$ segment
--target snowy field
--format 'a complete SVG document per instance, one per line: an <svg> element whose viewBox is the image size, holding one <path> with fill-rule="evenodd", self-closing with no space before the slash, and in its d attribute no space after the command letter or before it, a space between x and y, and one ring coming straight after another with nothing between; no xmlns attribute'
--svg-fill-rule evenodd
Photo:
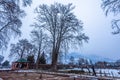
<svg viewBox="0 0 120 80"><path fill-rule="evenodd" d="M111 76L111 77L120 77L120 74L119 74L120 70L117 70L117 69L95 69L95 70L98 76L105 76L106 75L106 76ZM74 68L74 69L64 69L63 71L66 70L67 71L67 70L82 70L80 68ZM88 72L88 70L85 68L83 69L85 72ZM89 70L92 72L92 69ZM61 70L62 71L62 70Z"/></svg>
<svg viewBox="0 0 120 80"><path fill-rule="evenodd" d="M95 70L99 73L102 72L103 74L106 73L108 77L109 76L120 77L120 73L119 75L120 70L114 69L97 69Z"/></svg>
<svg viewBox="0 0 120 80"><path fill-rule="evenodd" d="M117 72L120 72L120 70L114 69L95 69L96 72L98 76L105 76L106 73L106 76L116 77L120 77L120 74ZM50 73L49 71L36 70L32 69L30 70L15 70L18 72L41 72ZM82 70L79 68L76 68L72 69L63 69L63 71L66 70ZM0 70L11 70L11 68L0 68ZM86 72L88 72L88 70L86 69L82 69ZM90 71L92 72L91 68ZM51 72L51 74L52 73L54 72ZM60 71L62 71L61 69Z"/></svg>

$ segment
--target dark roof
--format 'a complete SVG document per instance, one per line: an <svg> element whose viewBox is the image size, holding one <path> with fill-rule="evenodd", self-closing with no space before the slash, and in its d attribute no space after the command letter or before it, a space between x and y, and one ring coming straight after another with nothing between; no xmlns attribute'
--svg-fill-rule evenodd
<svg viewBox="0 0 120 80"><path fill-rule="evenodd" d="M26 59L22 58L21 58L16 61L17 62L28 62Z"/></svg>

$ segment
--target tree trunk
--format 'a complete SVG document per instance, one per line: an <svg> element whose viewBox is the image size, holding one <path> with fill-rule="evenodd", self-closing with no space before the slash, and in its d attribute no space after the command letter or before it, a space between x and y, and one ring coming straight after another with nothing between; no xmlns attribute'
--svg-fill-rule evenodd
<svg viewBox="0 0 120 80"><path fill-rule="evenodd" d="M89 74L90 74L90 71L89 66L86 66L87 69Z"/></svg>
<svg viewBox="0 0 120 80"><path fill-rule="evenodd" d="M57 66L58 54L57 52L53 52L52 55L52 66L51 67L53 68L50 68L54 71L58 70L57 69Z"/></svg>
<svg viewBox="0 0 120 80"><path fill-rule="evenodd" d="M94 76L96 76L96 73L94 65L92 65L93 75Z"/></svg>
<svg viewBox="0 0 120 80"><path fill-rule="evenodd" d="M39 65L39 59L40 53L38 53L36 64L36 69L38 69Z"/></svg>
<svg viewBox="0 0 120 80"><path fill-rule="evenodd" d="M20 58L23 58L23 54L24 54L25 47L24 46L22 51L21 49L21 53Z"/></svg>
<svg viewBox="0 0 120 80"><path fill-rule="evenodd" d="M39 67L39 62L41 51L42 41L41 39L38 45L38 53L36 63L36 69L40 68Z"/></svg>
<svg viewBox="0 0 120 80"><path fill-rule="evenodd" d="M39 67L39 62L40 54L41 50L39 49L42 47L39 46L38 54L36 64L36 69L40 68Z"/></svg>
<svg viewBox="0 0 120 80"><path fill-rule="evenodd" d="M53 44L52 57L52 70L55 71L57 70L57 64L59 51L60 47L61 39L60 34L57 39L57 40L56 44L54 40Z"/></svg>

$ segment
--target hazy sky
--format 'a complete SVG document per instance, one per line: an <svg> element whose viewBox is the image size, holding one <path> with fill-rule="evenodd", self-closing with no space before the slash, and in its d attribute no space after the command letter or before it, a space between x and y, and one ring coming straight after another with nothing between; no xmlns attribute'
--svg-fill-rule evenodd
<svg viewBox="0 0 120 80"><path fill-rule="evenodd" d="M26 38L30 39L30 37L29 35L32 28L30 28L30 26L33 22L34 20L35 14L33 13L35 8L39 5L44 3L49 5L54 3L57 2L65 4L72 3L75 7L75 9L73 11L75 15L76 15L78 19L83 21L84 25L84 31L89 38L90 38L89 43L85 43L77 52L84 54L94 54L109 58L114 59L120 59L120 44L120 35L113 35L110 33L114 30L111 29L111 21L115 16L110 15L106 17L105 14L101 8L101 0L33 0L33 3L31 7L24 8L27 14L27 15L23 20L23 25L21 31L22 29L23 34L22 38Z"/></svg>

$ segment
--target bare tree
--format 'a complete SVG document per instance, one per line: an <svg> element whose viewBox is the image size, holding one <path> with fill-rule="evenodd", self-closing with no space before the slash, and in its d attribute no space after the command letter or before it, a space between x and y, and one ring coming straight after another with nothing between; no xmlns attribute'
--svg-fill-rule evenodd
<svg viewBox="0 0 120 80"><path fill-rule="evenodd" d="M36 51L36 50L35 46L30 43L29 43L27 39L21 39L23 40L19 40L19 42L15 44L11 44L11 47L9 56L11 57L16 56L18 58L25 58L30 55L35 55Z"/></svg>
<svg viewBox="0 0 120 80"><path fill-rule="evenodd" d="M10 39L11 35L16 35L14 36L19 35L21 34L20 28L22 24L21 19L21 17L25 16L25 13L20 7L19 1L21 1L21 0L0 0L0 49L3 48L7 47L8 42ZM23 0L22 3L23 1L24 6L30 5L31 4L31 0Z"/></svg>
<svg viewBox="0 0 120 80"><path fill-rule="evenodd" d="M93 60L89 60L89 62L91 66L92 71L92 75L96 76L97 72L96 74L95 66L92 61Z"/></svg>
<svg viewBox="0 0 120 80"><path fill-rule="evenodd" d="M56 70L57 68L57 62L59 53L64 47L69 48L71 45L73 48L73 44L77 45L81 45L83 40L87 41L88 39L88 38L83 32L82 34L83 27L82 22L77 19L75 15L74 15L72 11L75 8L72 5L72 4L65 5L57 3L54 4L49 6L44 4L39 6L39 7L35 9L37 10L35 10L38 15L36 19L36 23L35 21L34 26L40 27L42 29L48 33L50 41L49 41L51 45L50 48L51 46L52 60L52 66L53 70Z"/></svg>
<svg viewBox="0 0 120 80"><path fill-rule="evenodd" d="M102 0L103 4L102 2L102 7L104 10L107 17L108 13L112 13L116 15L120 14L120 0ZM120 18L116 19L113 19L112 22L112 28L116 30L115 31L111 33L115 34L119 34L120 32L120 26L119 28L120 24L119 26L120 22Z"/></svg>
<svg viewBox="0 0 120 80"><path fill-rule="evenodd" d="M1 66L1 62L4 60L4 56L0 55L0 64Z"/></svg>
<svg viewBox="0 0 120 80"><path fill-rule="evenodd" d="M69 61L71 62L68 64L72 65L75 65L75 58L72 56L71 56Z"/></svg>
<svg viewBox="0 0 120 80"><path fill-rule="evenodd" d="M22 3L24 7L29 6L31 5L32 1L33 0L12 0L15 1L20 7L20 3Z"/></svg>
<svg viewBox="0 0 120 80"><path fill-rule="evenodd" d="M81 58L78 59L78 64L82 71L84 67L85 68L88 70L88 71L90 75L90 64L89 59Z"/></svg>
<svg viewBox="0 0 120 80"><path fill-rule="evenodd" d="M41 29L37 27L37 28L32 31L31 33L32 41L36 47L37 49L37 55L36 68L38 68L39 61L41 54L42 51L46 51L46 49L48 45L47 42L48 44L48 39L47 41L48 37L47 34L43 33L42 29Z"/></svg>
<svg viewBox="0 0 120 80"><path fill-rule="evenodd" d="M82 70L83 70L85 63L85 59L83 58L79 58L78 60L78 64L81 69Z"/></svg>

